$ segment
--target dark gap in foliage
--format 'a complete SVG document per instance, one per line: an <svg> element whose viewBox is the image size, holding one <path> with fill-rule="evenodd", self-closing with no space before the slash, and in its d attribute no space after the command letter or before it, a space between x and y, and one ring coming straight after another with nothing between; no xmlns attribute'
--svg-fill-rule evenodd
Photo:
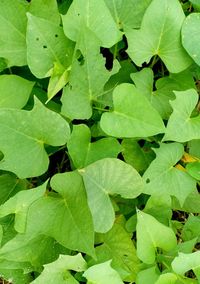
<svg viewBox="0 0 200 284"><path fill-rule="evenodd" d="M183 211L175 210L177 211L173 211L172 216L172 220L175 220L181 222L181 223L185 223L188 218L189 214Z"/></svg>
<svg viewBox="0 0 200 284"><path fill-rule="evenodd" d="M185 276L192 279L196 279L196 275L194 274L193 270L189 270L189 271L185 273Z"/></svg>
<svg viewBox="0 0 200 284"><path fill-rule="evenodd" d="M106 60L105 66L107 68L105 69L112 70L113 66L113 55L109 49L107 48L102 48L101 46L100 51L101 53Z"/></svg>

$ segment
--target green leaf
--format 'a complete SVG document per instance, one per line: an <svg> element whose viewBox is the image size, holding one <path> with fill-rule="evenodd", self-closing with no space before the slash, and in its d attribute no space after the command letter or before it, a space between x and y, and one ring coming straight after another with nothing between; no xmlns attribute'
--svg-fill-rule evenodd
<svg viewBox="0 0 200 284"><path fill-rule="evenodd" d="M44 269L40 276L35 279L31 284L39 284L49 283L70 284L74 284L78 283L68 270L79 271L81 271L79 272L86 270L87 266L87 265L81 254L78 254L74 256L64 255L60 255L58 259L55 261L51 263L44 265Z"/></svg>
<svg viewBox="0 0 200 284"><path fill-rule="evenodd" d="M153 217L143 212L138 210L138 219L136 231L137 233L137 254L140 259L145 263L149 264L153 264L155 260L155 254L156 248L160 248L164 250L165 251L169 251L176 247L176 237L172 229L160 223Z"/></svg>
<svg viewBox="0 0 200 284"><path fill-rule="evenodd" d="M47 20L53 23L55 23L55 25L59 25L61 20L60 15L58 10L57 1L55 0L32 0L30 3L29 9L29 13L30 13L35 16L46 19Z"/></svg>
<svg viewBox="0 0 200 284"><path fill-rule="evenodd" d="M74 46L73 42L66 38L61 27L47 20L35 16L27 13L28 20L27 31L27 57L28 65L31 71L36 77L41 78L48 77L51 75L53 67L55 63L59 64L65 67L69 67L71 63Z"/></svg>
<svg viewBox="0 0 200 284"><path fill-rule="evenodd" d="M195 238L199 238L200 236L200 217L198 216L194 216L190 215L187 220L184 226L182 231L181 238L185 241L191 240Z"/></svg>
<svg viewBox="0 0 200 284"><path fill-rule="evenodd" d="M21 178L38 176L44 173L48 167L48 157L46 152L44 149L44 144L55 146L64 145L69 137L70 131L68 123L56 113L45 108L39 100L35 99L35 104L33 109L29 111L10 109L0 109L0 129L1 133L0 140L0 148L4 155L3 159L0 162L0 169L11 171ZM29 165L31 160L31 166Z"/></svg>
<svg viewBox="0 0 200 284"><path fill-rule="evenodd" d="M27 218L27 213L32 203L41 197L44 196L46 189L46 183L36 188L28 190L24 190L17 193L2 205L0 207L0 218L1 218L10 214L15 214L15 229L17 232L24 233L25 231L26 224Z"/></svg>
<svg viewBox="0 0 200 284"><path fill-rule="evenodd" d="M71 5L66 15L62 16L64 31L68 38L74 41L78 41L80 36L82 32L82 28L85 26L95 34L100 41L100 45L104 47L108 47L108 48L112 46L119 41L122 35L119 31L116 24L113 19L110 12L105 3L104 0L97 0L99 1L91 0L74 0Z"/></svg>
<svg viewBox="0 0 200 284"><path fill-rule="evenodd" d="M200 213L200 195L197 190L194 190L193 192L189 194L185 201L183 205L181 206L177 199L173 198L172 201L172 208L175 210L179 210L194 213Z"/></svg>
<svg viewBox="0 0 200 284"><path fill-rule="evenodd" d="M200 13L192 13L194 14L190 14L185 20L182 27L182 43L184 47L188 53L197 64L200 65L200 50L199 52L200 44L199 42L200 38L199 33L200 17ZM192 42L191 39L191 34L194 35L196 35L192 38Z"/></svg>
<svg viewBox="0 0 200 284"><path fill-rule="evenodd" d="M183 205L185 200L190 193L196 188L196 181L192 178L185 172L174 167L179 160L180 160L184 153L184 149L183 145L177 143L173 143L167 144L162 143L158 149L155 148L154 150L156 154L156 159L151 163L149 167L144 174L143 179L146 183L144 189L144 191L146 194L158 196L162 194L162 195L169 196L169 195L174 196L178 199L181 205Z"/></svg>
<svg viewBox="0 0 200 284"><path fill-rule="evenodd" d="M189 67L192 61L191 60L183 48L181 44L181 29L185 16L181 6L178 0L153 0L147 9L144 15L141 26L141 30L131 30L126 33L128 41L128 51L127 51L129 55L136 65L141 66L144 62L149 63L152 56L157 55L160 57L165 64L168 70L173 73L178 73Z"/></svg>
<svg viewBox="0 0 200 284"><path fill-rule="evenodd" d="M82 175L87 193L88 203L92 214L95 230L96 232L100 232L104 233L108 231L112 226L114 222L114 211L109 195L114 195L118 194L125 198L134 198L141 194L143 189L143 185L140 176L134 168L120 160L112 158L105 158L94 163L79 171Z"/></svg>
<svg viewBox="0 0 200 284"><path fill-rule="evenodd" d="M27 17L26 19L27 6L25 1L15 0L10 0L9 2L6 0L1 0L0 3L0 57L4 57L6 59L8 67L16 65L17 66L21 66L26 65L27 61L26 56L26 35Z"/></svg>
<svg viewBox="0 0 200 284"><path fill-rule="evenodd" d="M89 268L84 272L83 276L87 278L88 282L87 283L103 284L107 283L112 284L123 284L123 283L119 275L111 266L111 260L100 264L95 265Z"/></svg>
<svg viewBox="0 0 200 284"><path fill-rule="evenodd" d="M1 175L0 176L0 189L1 187L0 194L0 204L2 204L8 200L11 196L15 195L18 191L27 189L26 188L26 181L22 180L19 180L15 175L6 173Z"/></svg>
<svg viewBox="0 0 200 284"><path fill-rule="evenodd" d="M124 139L121 144L123 149L122 152L125 162L133 166L136 170L141 172L142 171L146 170L146 169L154 158L154 154L152 150L147 147L140 147L137 141L133 139Z"/></svg>
<svg viewBox="0 0 200 284"><path fill-rule="evenodd" d="M91 138L91 135L90 130L85 124L81 124L79 125L75 125L73 126L73 130L67 145L70 157L72 158L73 163L76 168L82 168L98 160L105 158L116 158L118 154L119 154L121 149L120 145L116 139L110 137L108 138L104 138L92 143L90 142Z"/></svg>
<svg viewBox="0 0 200 284"><path fill-rule="evenodd" d="M139 261L136 255L136 250L130 236L121 225L115 223L111 230L101 237L102 244L96 247L95 251L97 258L98 264L106 261L112 259L112 266L120 275L123 280L126 281L134 282L137 274L139 270Z"/></svg>
<svg viewBox="0 0 200 284"><path fill-rule="evenodd" d="M105 67L105 60L100 53L100 43L98 39L95 34L91 32L88 28L83 28L83 32L81 33L76 46L77 58L75 56L73 60L69 80L69 85L64 88L63 95L61 100L63 105L62 108L62 113L71 119L87 119L91 117L92 113L92 109L91 105L93 101L98 101L98 98L103 94L104 90L104 86L111 76L115 73L115 69L119 69L114 67L112 71L108 71ZM78 77L78 83L76 82Z"/></svg>
<svg viewBox="0 0 200 284"><path fill-rule="evenodd" d="M1 277L9 282L10 282L10 280L15 284L29 284L32 279L33 278L29 275L31 274L24 274L22 270L17 270L13 269L9 268L11 269L1 269Z"/></svg>
<svg viewBox="0 0 200 284"><path fill-rule="evenodd" d="M107 113L103 113L100 124L103 131L109 135L117 137L125 137L129 138L138 137L143 137L152 136L164 132L164 125L160 116L157 112L151 105L147 99L142 95L140 93L132 84L128 84L124 83L116 87L113 93L114 112ZM142 109L143 114L141 117L141 110Z"/></svg>
<svg viewBox="0 0 200 284"><path fill-rule="evenodd" d="M137 274L137 279L136 283L139 284L147 284L145 283L151 284L155 284L159 276L157 267L155 266L152 267L141 271Z"/></svg>
<svg viewBox="0 0 200 284"><path fill-rule="evenodd" d="M200 251L196 251L196 252L188 254L181 253L174 259L172 263L172 267L176 274L183 275L188 271L192 269L196 275L198 279L199 282L200 280Z"/></svg>
<svg viewBox="0 0 200 284"><path fill-rule="evenodd" d="M177 282L177 276L175 274L171 273L167 273L160 275L160 276L156 282L154 283L157 284L176 284Z"/></svg>
<svg viewBox="0 0 200 284"><path fill-rule="evenodd" d="M138 90L141 91L141 94L145 95L151 103L153 107L157 110L163 119L168 119L172 111L172 108L169 101L175 98L173 91L181 91L193 88L195 88L194 80L192 74L187 70L180 73L176 74L171 73L168 77L163 77L157 80L155 84L157 90L153 90L154 79L154 75L152 69L148 68L143 68L141 71L131 74L131 78L134 82Z"/></svg>
<svg viewBox="0 0 200 284"><path fill-rule="evenodd" d="M197 161L197 162L188 163L186 167L187 172L194 178L198 180L200 180L200 162Z"/></svg>
<svg viewBox="0 0 200 284"><path fill-rule="evenodd" d="M68 172L70 173L58 174L52 177L51 184L52 189L59 193L59 196L54 196L42 197L32 204L28 211L26 235L32 238L41 234L53 237L59 243L67 248L74 250L78 250L87 253L92 256L94 256L94 233L92 219L87 203L84 187L81 176L76 172Z"/></svg>
<svg viewBox="0 0 200 284"><path fill-rule="evenodd" d="M125 30L133 28L139 28L141 24L142 19L146 9L151 2L153 0L142 0L144 1L136 0L116 0L112 1L108 0L104 0L109 9L113 17L119 28Z"/></svg>
<svg viewBox="0 0 200 284"><path fill-rule="evenodd" d="M200 135L200 119L199 115L195 117L191 117L192 112L194 109L198 101L198 93L193 89L189 89L191 90L177 92L177 91L174 92L177 98L173 101L171 101L172 109L173 107L173 112L169 119L167 126L165 135L163 139L164 141L168 141L170 140L180 142L184 142L189 141L195 139L199 139Z"/></svg>
<svg viewBox="0 0 200 284"><path fill-rule="evenodd" d="M43 235L39 235L36 237L31 239L26 237L26 235L22 234L18 234L5 244L0 250L0 257L1 261L7 261L8 264L14 268L20 265L23 267L29 266L29 271L32 270L41 271L41 266L46 263L53 261L59 256L59 244L53 239L47 236ZM1 263L0 266L1 268Z"/></svg>
<svg viewBox="0 0 200 284"><path fill-rule="evenodd" d="M1 75L0 78L0 108L19 108L19 109L23 108L26 104L28 100L34 84L35 83L27 80L26 80L19 76L13 75Z"/></svg>

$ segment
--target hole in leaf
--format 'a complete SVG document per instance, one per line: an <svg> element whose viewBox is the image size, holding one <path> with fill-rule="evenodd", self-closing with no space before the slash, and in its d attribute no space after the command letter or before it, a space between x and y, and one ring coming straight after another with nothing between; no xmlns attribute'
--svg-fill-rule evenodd
<svg viewBox="0 0 200 284"><path fill-rule="evenodd" d="M105 66L107 70L112 70L113 64L113 58L114 58L112 53L111 52L108 48L100 48L100 52L101 52L106 61Z"/></svg>
<svg viewBox="0 0 200 284"><path fill-rule="evenodd" d="M77 13L78 16L80 16L80 13Z"/></svg>
<svg viewBox="0 0 200 284"><path fill-rule="evenodd" d="M56 39L58 36L58 34L55 34Z"/></svg>
<svg viewBox="0 0 200 284"><path fill-rule="evenodd" d="M146 180L147 185L149 182L150 184L150 179L148 177Z"/></svg>
<svg viewBox="0 0 200 284"><path fill-rule="evenodd" d="M83 55L79 49L76 51L76 57L80 65L84 65L85 60Z"/></svg>
<svg viewBox="0 0 200 284"><path fill-rule="evenodd" d="M39 41L39 38L37 36L36 41Z"/></svg>
<svg viewBox="0 0 200 284"><path fill-rule="evenodd" d="M48 47L45 45L43 45L43 48L46 49Z"/></svg>
<svg viewBox="0 0 200 284"><path fill-rule="evenodd" d="M4 155L0 150L0 161L2 161L4 157Z"/></svg>

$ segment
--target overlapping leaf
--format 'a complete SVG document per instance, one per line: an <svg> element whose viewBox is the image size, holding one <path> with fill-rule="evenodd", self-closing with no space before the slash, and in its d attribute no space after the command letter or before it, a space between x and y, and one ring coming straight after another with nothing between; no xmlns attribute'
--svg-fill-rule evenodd
<svg viewBox="0 0 200 284"><path fill-rule="evenodd" d="M175 91L176 99L173 101L171 101L172 109L173 107L173 112L169 119L167 126L165 135L163 140L166 141L173 140L171 141L184 142L189 141L195 139L199 139L200 135L200 116L198 115L194 117L191 117L192 112L194 109L198 101L198 94L194 89L190 89L190 90L179 92Z"/></svg>
<svg viewBox="0 0 200 284"><path fill-rule="evenodd" d="M148 100L136 89L134 85L124 83L115 88L113 94L113 98L114 110L109 113L103 113L100 124L103 131L111 136L132 138L135 137L145 137L155 135L164 132L164 125L160 116L157 111L153 108ZM143 114L141 117L141 111L142 110Z"/></svg>
<svg viewBox="0 0 200 284"><path fill-rule="evenodd" d="M138 211L137 232L137 254L140 259L145 263L149 264L153 264L155 260L155 252L157 247L161 248L165 251L169 251L176 247L176 237L172 229L160 223L153 217L141 211Z"/></svg>
<svg viewBox="0 0 200 284"><path fill-rule="evenodd" d="M116 24L109 10L105 4L104 0L74 0L71 5L66 15L62 16L64 31L67 37L74 41L78 41L80 36L82 32L82 28L85 26L94 33L96 37L100 40L100 45L106 47L110 47L119 41L121 37L121 33L120 33Z"/></svg>
<svg viewBox="0 0 200 284"><path fill-rule="evenodd" d="M179 160L180 160L183 155L184 151L183 145L177 143L165 144L161 144L159 149L154 149L156 155L156 159L151 163L149 167L146 171L143 176L144 181L146 182L144 190L145 194L156 195L175 196L179 201L182 206L187 197L191 192L195 190L196 186L196 182L189 174L174 167Z"/></svg>
<svg viewBox="0 0 200 284"><path fill-rule="evenodd" d="M13 75L1 75L0 78L0 107L3 108L19 108L19 109L25 106L29 98L32 89L34 84L35 83L27 80L26 80L19 76Z"/></svg>
<svg viewBox="0 0 200 284"><path fill-rule="evenodd" d="M33 109L29 111L10 109L0 109L0 130L1 134L0 139L0 150L3 152L4 156L0 163L0 169L10 171L22 178L37 176L41 175L47 170L49 161L46 151L44 149L44 144L48 144L54 146L64 145L67 142L70 132L68 123L58 114L44 107L39 100L35 99L35 104Z"/></svg>
<svg viewBox="0 0 200 284"><path fill-rule="evenodd" d="M181 6L178 0L153 0L147 9L144 15L141 26L141 30L131 30L126 33L128 40L128 53L132 60L139 66L140 66L145 62L149 63L152 56L157 55L160 57L165 64L168 70L173 73L177 73L182 71L187 68L191 64L191 60L184 49L181 44L181 29L185 16Z"/></svg>
<svg viewBox="0 0 200 284"><path fill-rule="evenodd" d="M125 198L134 198L141 194L143 189L142 181L140 176L135 169L131 166L117 159L110 158L106 158L98 161L78 171L82 174L87 193L88 203L92 214L95 230L95 231L104 233L108 231L112 226L114 222L114 211L109 195L114 195L118 194Z"/></svg>
<svg viewBox="0 0 200 284"><path fill-rule="evenodd" d="M9 1L5 0L1 0L0 3L0 57L6 58L7 66L16 66L14 65L21 66L26 65L27 61L26 56L26 32L27 20L26 13L28 9L28 5L25 1L15 0L11 0Z"/></svg>
<svg viewBox="0 0 200 284"><path fill-rule="evenodd" d="M107 157L110 158L116 158L119 153L121 149L120 145L116 139L112 138L104 138L92 143L90 142L91 138L91 135L90 130L86 125L82 124L75 126L73 128L72 134L68 142L67 146L74 165L77 168L82 168L96 161Z"/></svg>

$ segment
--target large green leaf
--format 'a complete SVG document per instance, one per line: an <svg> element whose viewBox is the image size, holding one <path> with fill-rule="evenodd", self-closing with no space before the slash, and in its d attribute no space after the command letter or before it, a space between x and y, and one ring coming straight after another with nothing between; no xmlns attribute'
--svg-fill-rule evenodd
<svg viewBox="0 0 200 284"><path fill-rule="evenodd" d="M199 115L195 117L191 117L192 112L194 109L198 101L198 93L193 89L189 89L191 90L176 92L178 91L175 91L176 99L173 101L171 101L172 109L173 107L173 112L169 119L167 126L165 135L163 139L164 141L168 141L170 140L180 142L184 142L189 141L195 139L199 139L200 135L200 117Z"/></svg>
<svg viewBox="0 0 200 284"><path fill-rule="evenodd" d="M104 0L74 0L71 5L66 15L62 16L64 31L68 38L74 41L78 41L80 36L82 32L82 28L85 26L95 34L100 41L100 45L106 47L111 47L120 40L122 34L119 31L117 25L114 21L110 12L108 8L105 4Z"/></svg>
<svg viewBox="0 0 200 284"><path fill-rule="evenodd" d="M157 55L160 57L165 64L168 70L173 73L178 73L184 70L191 64L191 60L183 48L181 44L181 29L185 16L181 6L178 0L153 0L145 12L140 30L131 30L126 33L128 40L128 53L132 60L139 66L140 66L145 62L149 63L152 56Z"/></svg>
<svg viewBox="0 0 200 284"><path fill-rule="evenodd" d="M54 190L59 193L60 196L54 196L43 197L34 202L29 209L27 219L27 227L26 234L30 239L42 234L53 237L59 243L67 248L78 251L82 251L91 255L94 256L94 233L92 219L87 203L84 187L81 176L76 172L68 172L70 173L58 174L53 177L51 181L51 185Z"/></svg>
<svg viewBox="0 0 200 284"><path fill-rule="evenodd" d="M126 30L132 28L139 28L141 24L142 19L146 9L151 2L153 0L142 0L144 1L136 0L116 0L112 1L108 0L104 0L109 9L115 21L120 29L123 28L123 30Z"/></svg>
<svg viewBox="0 0 200 284"><path fill-rule="evenodd" d="M57 1L55 0L32 0L30 4L29 11L29 13L38 17L43 18L56 24L57 25L59 25L61 20L60 15L58 10Z"/></svg>
<svg viewBox="0 0 200 284"><path fill-rule="evenodd" d="M198 279L199 282L200 280L200 251L196 251L196 252L188 254L181 253L173 260L172 265L173 270L178 274L183 275L188 271L192 269L196 275Z"/></svg>
<svg viewBox="0 0 200 284"><path fill-rule="evenodd" d="M114 211L109 195L114 195L118 194L125 198L134 198L141 194L143 189L143 185L140 176L134 168L120 160L112 158L105 158L94 163L78 171L82 174L87 193L88 201L89 206L92 214L94 223L95 231L104 233L108 231L112 226L114 222Z"/></svg>
<svg viewBox="0 0 200 284"><path fill-rule="evenodd" d="M114 138L104 138L92 143L90 142L91 138L91 135L90 130L86 125L82 124L78 125L73 126L73 130L67 145L70 157L72 158L73 163L76 168L82 168L98 160L105 158L116 158L119 153L121 149L121 147L117 140Z"/></svg>
<svg viewBox="0 0 200 284"><path fill-rule="evenodd" d="M29 13L27 14L28 18L27 35L26 41L27 43L27 59L29 67L31 71L36 77L40 78L49 77L51 74L55 63L56 63L62 66L69 67L71 63L74 46L73 42L66 38L61 27L47 20L40 18Z"/></svg>
<svg viewBox="0 0 200 284"><path fill-rule="evenodd" d="M132 282L135 281L137 274L139 270L139 261L136 255L136 250L130 236L121 225L115 223L111 230L104 235L101 235L101 240L102 244L96 247L95 251L96 253L98 264L112 259L112 266L120 275L123 280Z"/></svg>
<svg viewBox="0 0 200 284"><path fill-rule="evenodd" d="M159 272L157 267L155 266L149 268L148 269L142 270L137 274L137 279L136 283L139 284L147 284L145 283L151 284L155 284L155 283L157 280L159 276L158 272Z"/></svg>
<svg viewBox="0 0 200 284"><path fill-rule="evenodd" d="M3 152L4 156L0 163L0 169L11 171L21 178L38 176L44 173L48 167L48 157L46 152L44 149L44 144L48 144L54 146L64 145L65 144L70 133L69 125L64 119L54 112L44 107L39 100L35 99L35 104L33 109L29 111L10 109L0 109L0 130L1 134L0 139L0 150Z"/></svg>
<svg viewBox="0 0 200 284"><path fill-rule="evenodd" d="M200 37L199 33L200 19L200 13L192 13L194 14L190 14L185 20L182 27L182 43L184 47L188 53L197 64L200 65ZM193 35L192 42L191 39L191 35Z"/></svg>
<svg viewBox="0 0 200 284"><path fill-rule="evenodd" d="M35 83L27 80L26 80L19 76L13 75L1 75L0 78L0 107L9 108L19 108L19 109L25 106L29 98L32 89L34 84Z"/></svg>
<svg viewBox="0 0 200 284"><path fill-rule="evenodd" d="M32 203L41 197L44 196L46 189L46 184L43 185L38 187L30 190L24 190L17 193L2 205L0 207L0 218L1 218L10 214L15 214L15 229L17 232L24 233L25 231L26 224L27 218L27 212Z"/></svg>
<svg viewBox="0 0 200 284"><path fill-rule="evenodd" d="M169 251L176 247L176 237L172 229L158 222L155 218L150 215L138 210L138 218L136 231L137 233L137 254L140 259L145 263L149 264L153 264L155 260L155 254L156 248L160 248L164 250L165 251Z"/></svg>
<svg viewBox="0 0 200 284"><path fill-rule="evenodd" d="M1 0L0 3L0 56L5 58L9 67L15 65L19 66L26 65L27 60L26 59L26 30L27 20L26 16L27 8L25 1L15 0Z"/></svg>
<svg viewBox="0 0 200 284"><path fill-rule="evenodd" d="M97 101L99 97L103 94L104 90L104 85L115 72L115 67L112 71L108 71L105 67L105 60L100 53L100 43L98 39L95 34L91 32L88 28L83 28L83 32L81 33L76 46L77 54L77 58L74 56L69 79L69 85L64 89L62 99L62 113L71 119L87 119L91 117L92 113L92 109L91 105L93 101Z"/></svg>
<svg viewBox="0 0 200 284"><path fill-rule="evenodd" d="M184 149L183 145L177 143L165 144L161 144L159 149L154 149L156 155L156 159L151 163L149 167L144 174L143 178L146 183L144 189L144 193L151 195L163 195L170 196L168 195L174 196L178 199L181 205L183 205L185 200L190 193L195 190L196 186L196 182L189 174L174 167L179 160L180 160L184 153Z"/></svg>
<svg viewBox="0 0 200 284"><path fill-rule="evenodd" d="M109 135L117 137L125 137L129 138L134 137L145 137L154 135L160 133L164 132L164 125L160 116L157 112L151 105L149 101L136 89L134 85L125 83L116 87L113 93L113 97L114 109L111 113L103 113L100 124L103 131ZM142 109L143 114L141 117L141 110Z"/></svg>
<svg viewBox="0 0 200 284"><path fill-rule="evenodd" d="M53 283L66 284L74 284L78 283L68 270L71 270L80 272L86 270L87 266L87 265L81 254L78 254L73 256L65 255L60 255L58 259L55 261L51 263L44 265L44 269L37 279L30 283L35 284Z"/></svg>
<svg viewBox="0 0 200 284"><path fill-rule="evenodd" d="M111 260L100 264L95 265L89 268L84 272L83 276L87 278L88 282L87 283L103 284L107 283L112 284L123 284L123 283L119 275L116 270L114 270L111 266Z"/></svg>

